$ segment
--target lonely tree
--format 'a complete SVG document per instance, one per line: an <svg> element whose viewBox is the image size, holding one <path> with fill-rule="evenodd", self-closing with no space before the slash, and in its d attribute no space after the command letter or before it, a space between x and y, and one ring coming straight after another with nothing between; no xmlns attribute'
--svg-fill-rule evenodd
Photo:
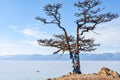
<svg viewBox="0 0 120 80"><path fill-rule="evenodd" d="M84 52L88 52L93 51L97 48L95 47L100 45L99 44L95 44L94 41L94 40L92 37L91 39L85 38L85 33L91 31L95 29L98 24L111 21L113 19L117 18L118 16L117 14L113 14L109 12L107 13L102 13L103 8L96 7L102 3L98 0L81 0L77 2L73 5L78 9L78 12L75 13L75 17L77 17L77 19L75 21L76 27L73 28L76 28L76 36L70 35L68 35L68 31L67 33L65 26L62 26L61 15L62 15L59 10L62 8L62 4L49 4L45 6L43 10L44 10L47 16L51 18L49 21L47 18L40 17L36 17L36 20L38 20L44 23L45 24L55 24L56 26L57 27L62 30L61 34L54 34L54 37L53 37L49 39L42 39L38 40L39 45L46 46L54 47L58 49L58 50L53 53L56 54L61 52L64 53L66 51L68 52L72 61L73 67L73 73L81 74L80 66L80 62L79 53L83 51Z"/></svg>

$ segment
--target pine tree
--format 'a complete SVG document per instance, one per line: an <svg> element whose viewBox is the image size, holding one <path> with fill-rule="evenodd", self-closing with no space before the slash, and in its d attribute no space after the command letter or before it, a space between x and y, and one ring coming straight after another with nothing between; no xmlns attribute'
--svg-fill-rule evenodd
<svg viewBox="0 0 120 80"><path fill-rule="evenodd" d="M83 51L84 52L88 52L96 50L96 46L98 46L101 44L95 44L94 41L95 41L92 37L91 39L85 38L85 33L94 30L98 24L111 21L113 19L117 18L118 16L118 14L114 14L109 12L107 13L102 13L100 12L104 9L102 8L96 7L102 3L98 0L81 0L77 2L73 5L79 10L77 11L79 12L75 13L75 17L77 17L77 20L75 20L76 26L76 36L70 35L68 35L68 31L67 33L65 26L64 28L61 23L62 23L61 18L61 14L59 10L62 8L62 4L58 3L59 4L49 4L44 7L44 10L47 16L51 17L51 21L49 21L45 18L40 17L36 17L36 19L44 23L45 24L54 24L60 29L63 31L62 34L55 34L53 38L47 39L42 39L38 40L39 44L39 45L46 46L54 47L58 49L58 50L53 53L55 54L60 53L62 51L63 54L65 51L69 52L70 58L72 60L73 68L73 73L81 74L80 66L80 62L79 53Z"/></svg>

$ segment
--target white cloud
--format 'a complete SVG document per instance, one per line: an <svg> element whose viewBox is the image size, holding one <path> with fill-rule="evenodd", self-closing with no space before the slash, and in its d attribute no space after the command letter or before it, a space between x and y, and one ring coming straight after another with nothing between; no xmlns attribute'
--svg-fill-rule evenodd
<svg viewBox="0 0 120 80"><path fill-rule="evenodd" d="M17 33L21 33L16 35L12 34L15 36L20 35L20 36L24 36L24 37L17 41L16 42L16 38L14 42L14 37L13 39L12 37L13 41L10 41L10 40L6 38L4 40L4 37L0 39L0 45L1 43L0 48L0 55L15 55L30 54L41 54L45 55L47 54L51 54L56 50L55 48L47 47L40 46L37 41L38 39L43 38L41 39L45 38L49 38L51 36L45 32L41 31L40 27L39 26L35 24L36 25L27 25L23 28L16 26L7 26L10 28L15 32Z"/></svg>
<svg viewBox="0 0 120 80"><path fill-rule="evenodd" d="M38 34L39 33L31 28L26 28L21 32L25 35L30 36L35 36L35 38Z"/></svg>
<svg viewBox="0 0 120 80"><path fill-rule="evenodd" d="M21 49L17 47L19 46L11 43L8 43L4 42L6 43L1 43L0 48L0 55L6 55L17 54L20 50L18 49Z"/></svg>
<svg viewBox="0 0 120 80"><path fill-rule="evenodd" d="M8 26L9 28L14 29L18 29L18 26Z"/></svg>
<svg viewBox="0 0 120 80"><path fill-rule="evenodd" d="M118 46L119 43L120 45L120 39L119 34L120 36L120 30L118 26L118 28L112 27L108 27L110 28L107 28L103 30L100 31L100 33L101 33L99 38L96 40L99 42L105 44L103 45L114 46Z"/></svg>
<svg viewBox="0 0 120 80"><path fill-rule="evenodd" d="M21 33L25 36L29 37L38 38L49 38L51 36L44 31L41 31L40 26L38 24L34 24L32 25L26 25L22 30L20 27L16 26L7 26L12 29L16 32Z"/></svg>
<svg viewBox="0 0 120 80"><path fill-rule="evenodd" d="M37 25L28 25L26 26L22 29L18 28L20 27L11 26L11 28L17 32L18 32L27 37L27 40L26 38L18 41L20 42L18 43L4 42L0 41L0 55L11 54L51 54L56 50L55 48L39 46L37 42L37 39L42 38L42 39L45 38L50 38L50 35L45 32L41 31L40 27ZM120 51L120 36L119 38L120 32L120 18L116 19L110 22L98 25L96 29L95 28L95 32L99 33L99 35L94 34L93 32L87 33L85 34L88 34L88 37L92 37L95 38L96 42L96 43L100 43L102 45L94 52L96 53L113 52L115 52Z"/></svg>
<svg viewBox="0 0 120 80"><path fill-rule="evenodd" d="M96 43L100 43L101 45L101 46L97 48L99 49L95 51L98 52L102 52L100 53L107 52L115 52L120 51L120 44L119 46L120 42L120 36L119 38L120 34L120 18L116 19L110 22L98 25L95 31L96 32L100 35L98 35L91 33L87 35L90 37L91 37L95 38L96 42Z"/></svg>
<svg viewBox="0 0 120 80"><path fill-rule="evenodd" d="M25 35L25 36L37 38L46 38L51 37L45 32L41 31L31 28L25 28L20 32L23 32L21 33Z"/></svg>
<svg viewBox="0 0 120 80"><path fill-rule="evenodd" d="M29 54L27 55L34 54L43 54L44 55L51 54L57 49L49 47L44 47L37 45L37 40L36 42L34 41L23 41L20 43L14 43L10 41L1 41L0 39L0 45L1 43L0 48L0 55L16 55Z"/></svg>
<svg viewBox="0 0 120 80"><path fill-rule="evenodd" d="M37 41L33 41L23 40L24 41L20 41L20 43L25 44L32 46L39 46Z"/></svg>
<svg viewBox="0 0 120 80"><path fill-rule="evenodd" d="M19 32L19 28L20 27L16 26L11 25L13 26L8 26L8 28L10 28L15 32Z"/></svg>

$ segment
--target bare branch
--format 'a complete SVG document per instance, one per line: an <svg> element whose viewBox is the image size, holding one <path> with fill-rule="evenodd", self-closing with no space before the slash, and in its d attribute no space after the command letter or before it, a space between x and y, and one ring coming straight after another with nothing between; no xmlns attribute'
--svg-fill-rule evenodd
<svg viewBox="0 0 120 80"><path fill-rule="evenodd" d="M75 6L79 9L77 10L81 12L77 13L75 13L75 16L79 18L76 20L77 27L80 27L78 29L82 30L81 31L81 32L77 30L77 33L78 31L80 35L83 35L85 31L86 32L87 32L91 30L91 31L95 29L96 25L98 25L98 24L111 21L113 19L117 18L118 16L118 14L113 14L109 12L109 13L100 14L99 12L103 10L105 8L97 8L96 6L100 5L102 3L98 0L87 0L83 1L79 1L75 3Z"/></svg>
<svg viewBox="0 0 120 80"><path fill-rule="evenodd" d="M102 3L98 0L85 0L83 1L79 1L74 4L75 6L79 8L79 10L82 9L80 10L84 9L88 9L98 6L96 5L100 5Z"/></svg>
<svg viewBox="0 0 120 80"><path fill-rule="evenodd" d="M100 44L94 44L94 41L96 40L92 39L85 39L85 37L84 37L80 38L79 44L80 46L79 45L79 50L84 52L88 52L96 50L97 49L93 47L98 46L100 46Z"/></svg>
<svg viewBox="0 0 120 80"><path fill-rule="evenodd" d="M60 49L54 52L53 53L53 54L57 54L58 53L62 50Z"/></svg>
<svg viewBox="0 0 120 80"><path fill-rule="evenodd" d="M47 19L39 17L36 17L36 19L44 23L45 24L55 24L64 32L65 38L67 44L67 48L70 49L70 44L69 43L68 36L67 32L65 28L61 26L61 15L59 11L59 10L62 6L62 4L58 4L60 3L56 4L52 4L54 5L49 4L44 7L44 10L48 16L49 16L53 19L51 21L47 21Z"/></svg>
<svg viewBox="0 0 120 80"><path fill-rule="evenodd" d="M83 35L84 32L88 32L90 30L94 30L94 29L97 24L93 24L95 25L88 27L84 27L85 29L81 31L81 34L79 35Z"/></svg>
<svg viewBox="0 0 120 80"><path fill-rule="evenodd" d="M35 18L35 19L40 21L44 23L45 24L57 24L56 20L47 21L47 19L43 18L42 18L38 16L38 17Z"/></svg>

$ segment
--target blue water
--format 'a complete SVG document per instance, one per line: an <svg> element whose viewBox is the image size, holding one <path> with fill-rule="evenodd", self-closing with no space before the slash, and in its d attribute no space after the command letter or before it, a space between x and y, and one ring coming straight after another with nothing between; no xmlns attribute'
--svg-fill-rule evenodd
<svg viewBox="0 0 120 80"><path fill-rule="evenodd" d="M72 65L70 61L0 61L0 80L44 80L50 77L56 77L66 74L71 71L72 71L72 67L71 67ZM114 70L120 73L120 61L81 61L81 69L83 73L92 73L97 72L101 69L100 68L104 66Z"/></svg>

